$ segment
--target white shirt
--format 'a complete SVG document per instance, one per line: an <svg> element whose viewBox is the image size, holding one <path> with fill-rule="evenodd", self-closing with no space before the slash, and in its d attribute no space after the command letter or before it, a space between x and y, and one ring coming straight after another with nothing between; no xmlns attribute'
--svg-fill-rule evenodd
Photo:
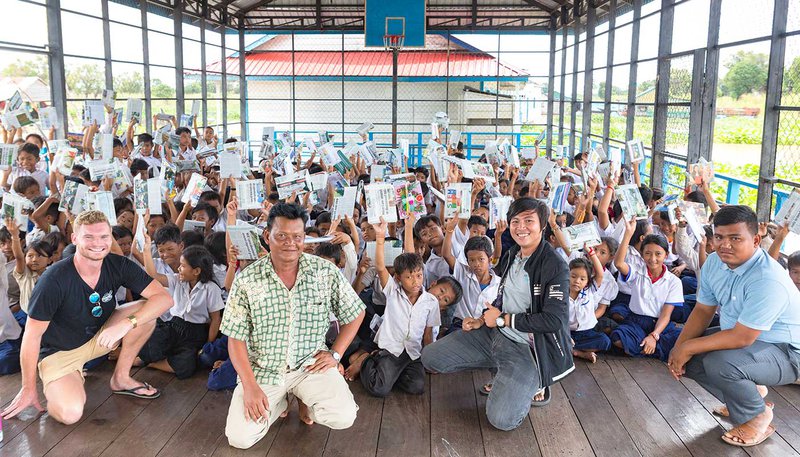
<svg viewBox="0 0 800 457"><path fill-rule="evenodd" d="M682 306L684 301L681 280L665 268L664 273L653 283L646 267L643 263L635 267L629 264L629 273L627 277L620 274L620 279L630 286L631 292L631 298L629 306L631 312L644 316L658 318L664 305Z"/></svg>
<svg viewBox="0 0 800 457"><path fill-rule="evenodd" d="M486 308L486 302L493 303L496 297L502 279L490 270L490 283L482 290L477 277L473 272L469 270L468 266L457 260L454 267L454 276L457 282L461 284L463 293L462 298L456 305L454 316L463 320L466 316L476 318L480 317L484 308Z"/></svg>
<svg viewBox="0 0 800 457"><path fill-rule="evenodd" d="M597 304L607 305L618 296L619 288L616 280L609 270L605 269L604 273L602 283L595 293L595 300Z"/></svg>
<svg viewBox="0 0 800 457"><path fill-rule="evenodd" d="M646 271L646 266L643 259L636 249L631 246L629 246L625 261L627 263L631 270L637 269ZM618 291L630 295L631 293L631 286L629 282L624 281L621 274L617 277Z"/></svg>
<svg viewBox="0 0 800 457"><path fill-rule="evenodd" d="M174 301L174 305L161 316L162 320L168 321L177 316L187 322L198 324L205 324L210 322L210 313L223 310L224 304L221 294L221 290L217 284L212 281L204 283L199 282L190 290L189 283L179 280L177 274L167 275L168 287Z"/></svg>
<svg viewBox="0 0 800 457"><path fill-rule="evenodd" d="M421 353L423 337L426 327L438 327L441 323L438 302L435 296L423 290L415 304L411 304L408 297L400 285L394 278L390 278L383 290L387 303L382 323L375 337L375 341L381 349L387 350L398 358L404 350L412 360L418 359Z"/></svg>
<svg viewBox="0 0 800 457"><path fill-rule="evenodd" d="M196 150L192 149L191 147L187 147L185 151L181 151L179 147L177 151L177 156L179 160L195 160L197 155Z"/></svg>
<svg viewBox="0 0 800 457"><path fill-rule="evenodd" d="M176 273L164 260L159 258L154 258L154 265L156 269L157 273L168 276Z"/></svg>
<svg viewBox="0 0 800 457"><path fill-rule="evenodd" d="M0 274L0 342L4 342L8 340L15 340L19 338L22 332L22 329L13 315L9 307L8 288L8 274ZM6 257L0 252L0 264L6 261ZM11 263L16 263L12 261Z"/></svg>
<svg viewBox="0 0 800 457"><path fill-rule="evenodd" d="M427 262L424 265L424 285L426 290L429 287L435 282L442 277L449 276L450 272L449 266L443 257L441 257L433 252L431 252Z"/></svg>
<svg viewBox="0 0 800 457"><path fill-rule="evenodd" d="M593 329L598 322L595 313L597 305L596 293L592 291L590 286L581 291L576 299L569 297L569 321L570 331L579 331Z"/></svg>
<svg viewBox="0 0 800 457"><path fill-rule="evenodd" d="M15 166L7 179L7 185L13 187L13 183L18 177L25 176L31 176L38 182L40 189L40 191L44 196L45 190L49 188L48 181L49 177L47 172L43 170L37 169L32 172Z"/></svg>

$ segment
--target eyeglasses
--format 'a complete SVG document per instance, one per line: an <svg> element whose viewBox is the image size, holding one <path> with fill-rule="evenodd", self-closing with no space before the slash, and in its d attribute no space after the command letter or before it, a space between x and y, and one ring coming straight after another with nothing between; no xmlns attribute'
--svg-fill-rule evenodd
<svg viewBox="0 0 800 457"><path fill-rule="evenodd" d="M94 305L92 309L91 308L91 313L93 317L98 318L102 316L103 310L99 303L100 299L100 294L95 291L88 297L90 303Z"/></svg>

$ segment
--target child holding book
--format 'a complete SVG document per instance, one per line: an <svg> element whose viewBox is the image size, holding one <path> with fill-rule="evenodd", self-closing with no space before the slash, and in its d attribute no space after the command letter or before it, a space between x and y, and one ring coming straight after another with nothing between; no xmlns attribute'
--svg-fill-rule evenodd
<svg viewBox="0 0 800 457"><path fill-rule="evenodd" d="M36 145L32 143L24 143L19 148L17 154L16 165L11 169L3 170L1 181L6 190L9 190L16 180L20 177L25 176L29 176L35 179L38 184L40 192L48 187L48 173L38 168L38 164L40 159L40 148Z"/></svg>
<svg viewBox="0 0 800 457"><path fill-rule="evenodd" d="M609 337L604 333L594 330L599 318L603 316L606 306L600 306L600 298L598 291L602 284L604 275L603 267L594 248L588 247L585 250L587 258L581 257L574 259L569 263L570 276L569 302L570 322L570 330L573 343L573 356L585 359L593 363L597 362L596 352L607 351L611 345Z"/></svg>

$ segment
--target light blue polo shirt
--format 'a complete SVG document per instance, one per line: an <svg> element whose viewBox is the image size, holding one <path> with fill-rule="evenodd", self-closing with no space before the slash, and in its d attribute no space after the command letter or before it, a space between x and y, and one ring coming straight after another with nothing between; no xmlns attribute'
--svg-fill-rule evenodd
<svg viewBox="0 0 800 457"><path fill-rule="evenodd" d="M701 270L701 280L697 296L697 302L708 306L719 306L720 326L723 330L731 329L738 323L761 332L757 339L769 343L791 343L796 349L800 349L800 293L784 269L761 248L749 260L735 269L730 269L715 252L708 257Z"/></svg>

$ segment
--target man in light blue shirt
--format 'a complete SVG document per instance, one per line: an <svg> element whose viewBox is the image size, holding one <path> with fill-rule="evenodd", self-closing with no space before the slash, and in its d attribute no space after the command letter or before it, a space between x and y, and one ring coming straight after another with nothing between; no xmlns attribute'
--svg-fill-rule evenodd
<svg viewBox="0 0 800 457"><path fill-rule="evenodd" d="M800 374L800 293L785 270L759 247L757 215L747 206L724 206L714 217L714 245L717 251L708 257L702 268L701 281L697 295L697 303L670 355L669 366L676 379L684 375L696 381L727 406L714 412L726 416L737 425L721 437L731 445L745 447L761 443L774 432L772 405L765 404L766 387L793 383ZM718 308L720 315L720 328L707 329Z"/></svg>

